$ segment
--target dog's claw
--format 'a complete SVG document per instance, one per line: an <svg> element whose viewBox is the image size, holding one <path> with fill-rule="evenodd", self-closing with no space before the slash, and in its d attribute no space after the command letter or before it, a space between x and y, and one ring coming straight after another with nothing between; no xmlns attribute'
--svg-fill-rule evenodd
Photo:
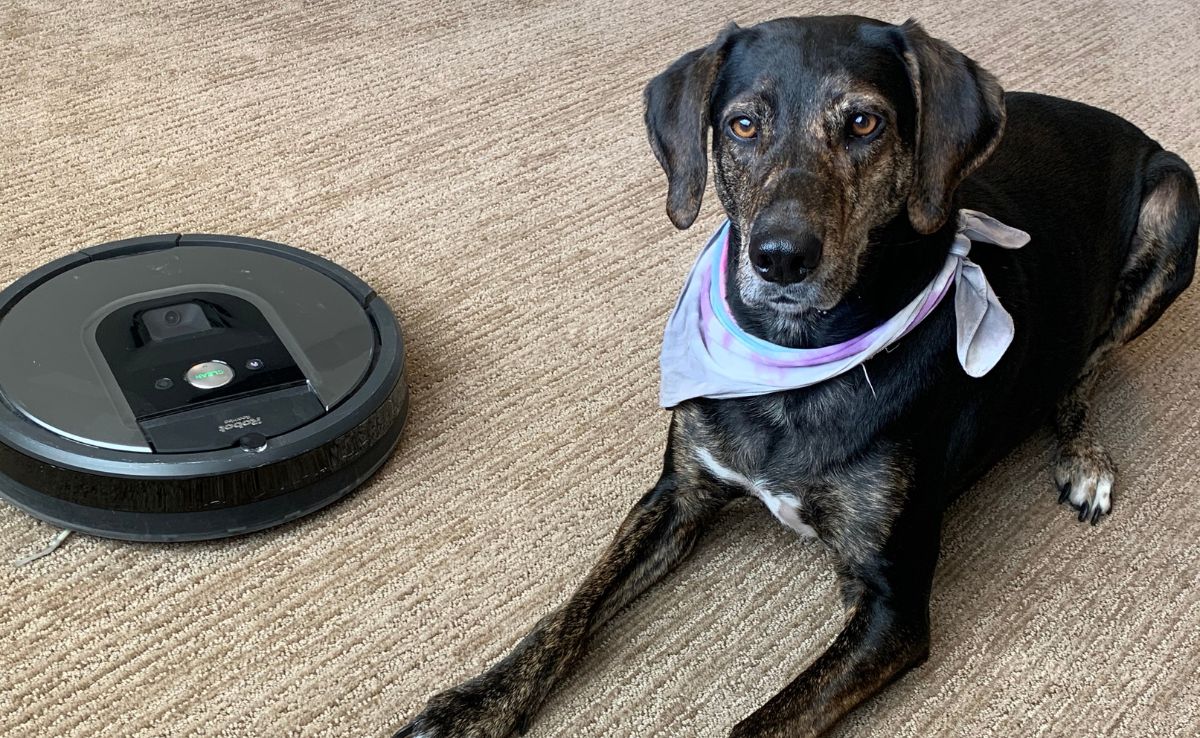
<svg viewBox="0 0 1200 738"><path fill-rule="evenodd" d="M1110 511L1116 468L1107 452L1099 446L1075 444L1062 449L1052 468L1054 485L1059 491L1059 504L1068 503L1079 522L1088 522L1107 515Z"/></svg>
<svg viewBox="0 0 1200 738"><path fill-rule="evenodd" d="M1093 526L1097 525L1103 513L1101 509L1098 508L1093 511L1091 518L1091 523Z"/></svg>

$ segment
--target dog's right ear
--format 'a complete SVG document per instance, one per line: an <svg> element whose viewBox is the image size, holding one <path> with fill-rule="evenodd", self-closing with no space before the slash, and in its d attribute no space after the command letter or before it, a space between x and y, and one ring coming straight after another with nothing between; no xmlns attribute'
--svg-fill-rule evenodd
<svg viewBox="0 0 1200 738"><path fill-rule="evenodd" d="M711 92L730 39L740 28L731 22L709 46L689 52L674 62L668 69L651 80L644 90L645 122L651 146L668 179L667 215L678 229L687 229L698 216L707 177L706 132Z"/></svg>

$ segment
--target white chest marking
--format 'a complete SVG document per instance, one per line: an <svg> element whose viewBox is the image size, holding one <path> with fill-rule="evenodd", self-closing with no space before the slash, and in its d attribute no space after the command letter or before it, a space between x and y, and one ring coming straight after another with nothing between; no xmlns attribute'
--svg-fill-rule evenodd
<svg viewBox="0 0 1200 738"><path fill-rule="evenodd" d="M804 537L816 538L816 531L804 522L799 513L799 501L796 496L790 493L777 493L768 489L760 482L749 478L719 463L707 449L698 449L695 456L705 468L717 478L729 483L745 488L759 498L781 522Z"/></svg>

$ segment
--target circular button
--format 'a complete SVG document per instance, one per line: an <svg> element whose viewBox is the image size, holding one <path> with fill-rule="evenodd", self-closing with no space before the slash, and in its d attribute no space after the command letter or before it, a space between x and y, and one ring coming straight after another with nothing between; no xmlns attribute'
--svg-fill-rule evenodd
<svg viewBox="0 0 1200 738"><path fill-rule="evenodd" d="M172 388L174 384L173 380L168 377L163 377L155 381L155 388L161 390L166 390Z"/></svg>
<svg viewBox="0 0 1200 738"><path fill-rule="evenodd" d="M244 450L250 452L262 452L267 448L268 440L265 435L258 433L251 433L245 435L238 439L238 444Z"/></svg>
<svg viewBox="0 0 1200 738"><path fill-rule="evenodd" d="M260 369L264 366L264 362L260 359L254 358L247 361L245 365L247 369L252 370L256 370Z"/></svg>
<svg viewBox="0 0 1200 738"><path fill-rule="evenodd" d="M214 360L200 363L190 368L185 376L185 380L191 385L199 389L213 389L225 386L234 378L233 368L224 362Z"/></svg>

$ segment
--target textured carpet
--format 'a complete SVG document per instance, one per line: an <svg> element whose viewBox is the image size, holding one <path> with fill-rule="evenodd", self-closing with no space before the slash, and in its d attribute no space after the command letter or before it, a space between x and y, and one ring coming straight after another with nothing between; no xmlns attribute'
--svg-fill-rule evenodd
<svg viewBox="0 0 1200 738"><path fill-rule="evenodd" d="M399 725L429 694L487 666L576 583L629 507L655 479L668 416L655 408L658 337L687 267L720 213L711 195L694 230L677 234L663 215L664 180L645 143L639 102L643 83L681 53L705 43L731 18L745 24L783 14L855 10L897 22L912 15L994 71L1006 86L1079 98L1118 111L1200 166L1200 19L1192 2L850 3L541 2L143 4L5 3L0 11L0 285L51 258L109 239L159 231L228 232L279 240L334 258L373 284L397 310L409 337L413 407L399 454L367 488L297 525L234 540L190 545L129 545L74 535L57 553L17 570L6 563L45 544L55 531L3 505L0 513L0 734L16 736L373 736ZM951 511L933 606L935 625L931 660L848 718L839 736L1192 736L1200 732L1200 417L1200 302L1194 289L1105 372L1097 409L1121 472L1114 516L1096 529L1079 525L1057 501L1048 476L1048 436L1035 436ZM681 569L605 627L578 671L555 694L529 736L719 736L781 688L830 641L840 624L828 554L786 532L757 504L739 504Z"/></svg>

